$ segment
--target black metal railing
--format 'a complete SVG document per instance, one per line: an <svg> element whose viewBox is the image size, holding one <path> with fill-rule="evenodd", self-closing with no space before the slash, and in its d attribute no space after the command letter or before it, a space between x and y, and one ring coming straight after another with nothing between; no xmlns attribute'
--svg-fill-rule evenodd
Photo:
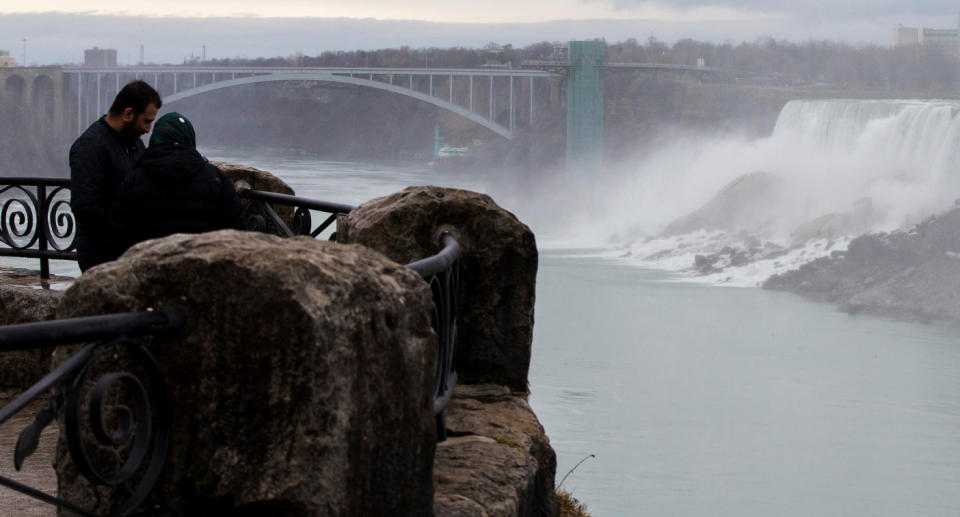
<svg viewBox="0 0 960 517"><path fill-rule="evenodd" d="M240 188L238 192L239 198L252 201L246 207L244 216L249 230L274 234L284 237L291 237L301 235L309 235L315 238L336 221L337 217L350 212L354 207L350 205L321 201L291 195ZM279 216L271 204L276 204L293 208L292 228ZM330 215L315 228L312 227L311 210L326 213Z"/></svg>
<svg viewBox="0 0 960 517"><path fill-rule="evenodd" d="M42 430L63 412L63 429L71 460L79 473L95 485L124 486L129 494L111 515L128 515L140 506L156 484L166 460L169 443L169 404L163 378L153 356L133 339L138 337L171 335L184 327L184 314L177 309L125 313L5 326L0 329L0 353L53 346L92 342L0 410L0 426L41 396L49 396L48 405L38 411L32 423L22 430L14 449L14 467L19 471L28 457L36 451ZM0 484L29 496L86 517L99 517L92 511L1 475ZM88 452L86 444L92 434L98 446L111 448L120 459L118 467L106 473ZM144 378L128 371L100 372L95 363L109 352L110 357L126 351L128 364Z"/></svg>
<svg viewBox="0 0 960 517"><path fill-rule="evenodd" d="M76 260L75 246L77 225L69 203L70 180L65 178L0 178L0 241L7 247L0 247L0 256L39 258L41 278L49 279L49 263L50 259L63 260Z"/></svg>
<svg viewBox="0 0 960 517"><path fill-rule="evenodd" d="M457 381L455 356L457 331L456 321L459 280L459 264L460 246L454 237L448 232L443 232L440 237L442 248L439 253L406 265L418 273L430 285L433 299L432 323L437 337L438 352L435 377L434 407L439 441L446 440L445 410Z"/></svg>

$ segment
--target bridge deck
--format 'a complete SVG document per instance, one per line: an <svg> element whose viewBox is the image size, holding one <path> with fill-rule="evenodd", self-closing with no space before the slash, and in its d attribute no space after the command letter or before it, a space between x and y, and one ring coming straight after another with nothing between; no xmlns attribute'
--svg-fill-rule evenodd
<svg viewBox="0 0 960 517"><path fill-rule="evenodd" d="M106 67L65 66L58 68L67 73L209 73L226 74L230 73L247 74L294 73L306 74L315 73L319 74L356 75L432 75L477 76L550 77L558 75L547 71L516 68L394 68L372 67L225 67L195 66L128 66Z"/></svg>

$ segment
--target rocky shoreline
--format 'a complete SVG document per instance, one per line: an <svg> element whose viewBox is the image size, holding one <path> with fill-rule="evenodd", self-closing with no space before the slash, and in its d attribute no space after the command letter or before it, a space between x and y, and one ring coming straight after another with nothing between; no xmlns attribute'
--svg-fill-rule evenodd
<svg viewBox="0 0 960 517"><path fill-rule="evenodd" d="M830 256L817 259L795 270L770 277L763 285L764 289L793 292L812 299L836 304L840 310L853 314L872 314L904 321L943 324L953 326L960 325L960 206L949 211L927 218L915 226L889 233L866 234L852 240L846 251L834 251Z"/></svg>

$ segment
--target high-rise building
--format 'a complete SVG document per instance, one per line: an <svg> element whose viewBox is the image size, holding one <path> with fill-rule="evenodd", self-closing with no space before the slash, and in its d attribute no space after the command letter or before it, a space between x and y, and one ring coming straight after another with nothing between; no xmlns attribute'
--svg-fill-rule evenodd
<svg viewBox="0 0 960 517"><path fill-rule="evenodd" d="M84 52L84 66L97 66L102 67L113 66L117 66L117 51L114 49L102 49L95 47L92 49L86 49Z"/></svg>

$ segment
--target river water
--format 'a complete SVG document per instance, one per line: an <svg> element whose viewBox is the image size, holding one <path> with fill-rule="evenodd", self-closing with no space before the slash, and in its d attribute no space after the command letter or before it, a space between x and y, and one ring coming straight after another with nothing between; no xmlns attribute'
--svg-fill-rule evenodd
<svg viewBox="0 0 960 517"><path fill-rule="evenodd" d="M530 372L531 402L558 454L558 480L582 458L594 454L568 477L563 486L584 502L595 517L630 516L939 516L960 514L960 346L956 333L941 328L840 314L828 305L754 288L719 287L683 281L667 272L645 269L616 257L617 251L581 247L559 248L546 244L541 249L532 362ZM278 174L302 196L354 204L410 185L432 184L490 191L481 179L439 174L420 164L331 162L279 152L206 148L209 158L254 166ZM58 263L53 272L71 273L71 264ZM505 206L525 220L524 206ZM532 223L541 245L551 240Z"/></svg>

